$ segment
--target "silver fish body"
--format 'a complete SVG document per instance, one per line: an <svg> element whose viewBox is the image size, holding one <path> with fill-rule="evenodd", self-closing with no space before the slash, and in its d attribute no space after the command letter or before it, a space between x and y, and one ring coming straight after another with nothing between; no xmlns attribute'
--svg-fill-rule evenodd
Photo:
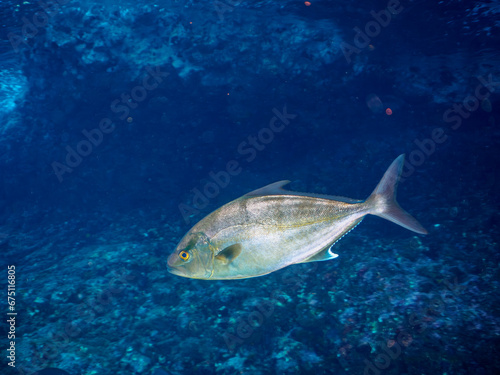
<svg viewBox="0 0 500 375"><path fill-rule="evenodd" d="M399 207L395 199L395 191L404 160L404 155L400 155L391 165L377 187L367 200L363 201L345 198L287 191L281 188L289 181L281 181L252 192L225 205L208 215L194 226L181 240L176 249L168 258L168 268L170 272L180 276L202 279L237 279L261 276L293 264L334 259L337 255L331 251L331 246L339 239L353 228L368 214L372 214L383 217L418 233L426 233L425 229L413 218Z"/></svg>

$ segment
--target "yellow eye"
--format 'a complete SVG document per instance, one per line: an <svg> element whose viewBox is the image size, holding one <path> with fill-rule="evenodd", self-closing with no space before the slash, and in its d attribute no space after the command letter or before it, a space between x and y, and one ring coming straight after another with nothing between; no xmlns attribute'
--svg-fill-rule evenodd
<svg viewBox="0 0 500 375"><path fill-rule="evenodd" d="M189 253L185 251L181 251L179 254L179 256L182 260L187 261L190 257Z"/></svg>

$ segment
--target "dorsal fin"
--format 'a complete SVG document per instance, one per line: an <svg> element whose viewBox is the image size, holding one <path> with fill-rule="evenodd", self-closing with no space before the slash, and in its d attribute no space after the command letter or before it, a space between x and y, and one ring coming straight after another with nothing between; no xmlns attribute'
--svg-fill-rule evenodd
<svg viewBox="0 0 500 375"><path fill-rule="evenodd" d="M288 180L283 180L268 185L248 193L244 196L258 196L281 195L287 195L302 196L318 198L339 201L352 204L364 202L362 200L358 200L344 197L329 195L310 193L299 192L291 191L283 189L283 185L284 186L291 182Z"/></svg>
<svg viewBox="0 0 500 375"><path fill-rule="evenodd" d="M240 243L236 243L225 248L221 251L215 256L215 259L225 264L229 264L237 258L240 254L242 250L242 246Z"/></svg>
<svg viewBox="0 0 500 375"><path fill-rule="evenodd" d="M265 186L245 194L245 196L256 196L279 195L289 195L290 191L288 191L282 188L284 186L291 182L288 180L283 180Z"/></svg>

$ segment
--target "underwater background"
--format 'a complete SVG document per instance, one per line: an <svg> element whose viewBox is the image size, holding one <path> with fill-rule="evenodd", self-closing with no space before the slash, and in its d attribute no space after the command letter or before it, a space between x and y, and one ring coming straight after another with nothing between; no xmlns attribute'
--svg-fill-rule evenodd
<svg viewBox="0 0 500 375"><path fill-rule="evenodd" d="M113 1L42 0L0 2L0 232L2 303L1 374L81 375L102 374L387 374L500 374L499 166L500 162L500 4L496 1L421 0L359 1L338 0L284 1ZM418 235L372 215L335 246L336 260L294 265L262 277L229 281L208 281L183 278L167 273L166 260L184 234L198 221L221 205L272 182L289 179L293 190L366 199L392 161L403 152L407 156L397 199L430 233Z"/></svg>

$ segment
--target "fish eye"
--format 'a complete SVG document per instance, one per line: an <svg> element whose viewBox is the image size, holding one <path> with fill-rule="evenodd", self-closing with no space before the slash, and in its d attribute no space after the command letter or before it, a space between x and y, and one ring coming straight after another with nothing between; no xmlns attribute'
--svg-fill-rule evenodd
<svg viewBox="0 0 500 375"><path fill-rule="evenodd" d="M187 261L190 257L189 253L185 251L181 251L179 254L179 256L182 260Z"/></svg>

